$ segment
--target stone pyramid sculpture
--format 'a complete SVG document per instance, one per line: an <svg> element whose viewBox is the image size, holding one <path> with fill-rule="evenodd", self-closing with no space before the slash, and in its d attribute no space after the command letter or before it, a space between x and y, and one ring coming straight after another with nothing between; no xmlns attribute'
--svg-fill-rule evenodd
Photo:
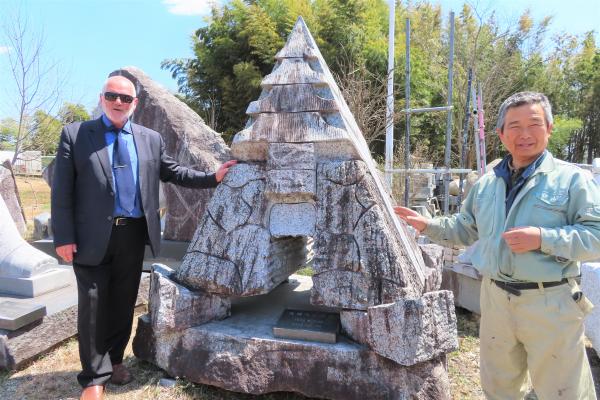
<svg viewBox="0 0 600 400"><path fill-rule="evenodd" d="M405 297L418 297L425 291L427 271L420 250L412 236L393 214L391 200L380 179L366 143L323 58L303 20L299 18L283 48L275 56L277 62L271 74L263 78L261 97L248 106L249 119L245 128L235 136L231 148L232 156L240 161L218 187L198 228L176 278L188 287L222 295L247 296L267 293L307 262L306 242L310 238L314 239L313 304L364 310L370 306L392 302Z"/></svg>
<svg viewBox="0 0 600 400"><path fill-rule="evenodd" d="M311 397L341 400L390 399L446 400L450 398L445 354L458 348L452 291L440 291L442 251L434 245L420 247L394 216L391 203L358 128L302 18L298 19L284 48L276 55L277 63L272 73L263 79L261 97L248 106L248 125L234 137L231 154L240 161L217 187L178 271L155 263L151 276L149 313L139 318L133 348L135 355L164 369L168 374L238 392L258 394L282 391L298 392ZM335 344L275 337L273 329L285 309L318 310L339 314L342 333ZM311 259L307 244L312 243L313 278L291 274Z"/></svg>

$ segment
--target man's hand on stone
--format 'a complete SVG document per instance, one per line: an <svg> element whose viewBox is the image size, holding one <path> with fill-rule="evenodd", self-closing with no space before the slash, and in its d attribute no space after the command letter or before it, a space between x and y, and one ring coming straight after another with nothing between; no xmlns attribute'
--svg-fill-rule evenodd
<svg viewBox="0 0 600 400"><path fill-rule="evenodd" d="M415 211L405 207L397 206L394 208L394 212L404 221L410 225L414 228L420 233L427 227L428 219L424 217Z"/></svg>
<svg viewBox="0 0 600 400"><path fill-rule="evenodd" d="M56 247L56 252L64 261L69 263L73 261L73 255L77 252L77 248L76 244L66 244L68 245L64 245Z"/></svg>
<svg viewBox="0 0 600 400"><path fill-rule="evenodd" d="M221 165L215 174L217 182L221 182L229 170L229 168L236 164L238 160L230 160Z"/></svg>
<svg viewBox="0 0 600 400"><path fill-rule="evenodd" d="M540 228L528 226L529 227L518 227L512 228L502 234L502 236L513 253L524 253L526 252L540 249L541 245L541 233Z"/></svg>

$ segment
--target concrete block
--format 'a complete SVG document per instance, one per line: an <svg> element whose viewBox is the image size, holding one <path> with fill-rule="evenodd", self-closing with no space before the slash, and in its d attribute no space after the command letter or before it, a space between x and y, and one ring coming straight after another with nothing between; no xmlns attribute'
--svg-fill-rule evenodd
<svg viewBox="0 0 600 400"><path fill-rule="evenodd" d="M442 275L442 282L441 289L453 291L455 305L481 315L480 302L481 276L475 268L467 264L452 264L443 268Z"/></svg>
<svg viewBox="0 0 600 400"><path fill-rule="evenodd" d="M0 329L4 329L13 331L39 320L43 318L46 314L46 306L39 304L27 304L11 301L2 301L0 304Z"/></svg>
<svg viewBox="0 0 600 400"><path fill-rule="evenodd" d="M581 288L586 297L593 303L595 307L587 316L584 322L586 336L590 339L594 348L599 355L600 353L600 262L595 262L593 263L583 263L581 267L582 276L581 277Z"/></svg>
<svg viewBox="0 0 600 400"><path fill-rule="evenodd" d="M296 203L294 204L276 204L271 208L269 220L269 229L272 236L277 238L291 236L313 236L315 231L316 210L314 205L310 203Z"/></svg>
<svg viewBox="0 0 600 400"><path fill-rule="evenodd" d="M49 292L68 286L69 282L69 278L73 273L72 267L63 267L61 266L30 277L22 278L4 277L0 277L0 294L14 295L26 297L36 297Z"/></svg>

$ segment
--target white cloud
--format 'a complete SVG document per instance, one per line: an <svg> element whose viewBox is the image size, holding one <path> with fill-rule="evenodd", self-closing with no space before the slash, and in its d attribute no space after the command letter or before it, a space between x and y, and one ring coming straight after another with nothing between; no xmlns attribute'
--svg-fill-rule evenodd
<svg viewBox="0 0 600 400"><path fill-rule="evenodd" d="M180 15L206 15L210 13L212 5L215 4L215 0L163 0L162 3L167 6L169 12L173 14Z"/></svg>
<svg viewBox="0 0 600 400"><path fill-rule="evenodd" d="M0 46L0 55L3 54L8 53L10 50L11 49L7 46Z"/></svg>

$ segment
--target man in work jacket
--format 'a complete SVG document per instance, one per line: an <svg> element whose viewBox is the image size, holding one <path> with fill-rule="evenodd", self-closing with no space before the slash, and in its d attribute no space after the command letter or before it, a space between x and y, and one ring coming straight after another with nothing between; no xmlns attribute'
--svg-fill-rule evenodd
<svg viewBox="0 0 600 400"><path fill-rule="evenodd" d="M527 389L527 373L540 400L549 399L587 400L596 398L592 377L584 346L583 319L593 306L581 293L575 279L580 273L579 262L600 256L600 187L583 169L554 158L546 149L553 125L551 108L547 98L541 93L523 92L510 96L501 106L496 128L500 139L509 153L498 166L481 177L469 193L459 213L452 216L428 219L407 208L395 207L396 214L414 228L443 245L469 245L479 239L472 258L473 265L483 276L480 301L481 310L480 333L480 372L483 391L488 399L523 399Z"/></svg>

